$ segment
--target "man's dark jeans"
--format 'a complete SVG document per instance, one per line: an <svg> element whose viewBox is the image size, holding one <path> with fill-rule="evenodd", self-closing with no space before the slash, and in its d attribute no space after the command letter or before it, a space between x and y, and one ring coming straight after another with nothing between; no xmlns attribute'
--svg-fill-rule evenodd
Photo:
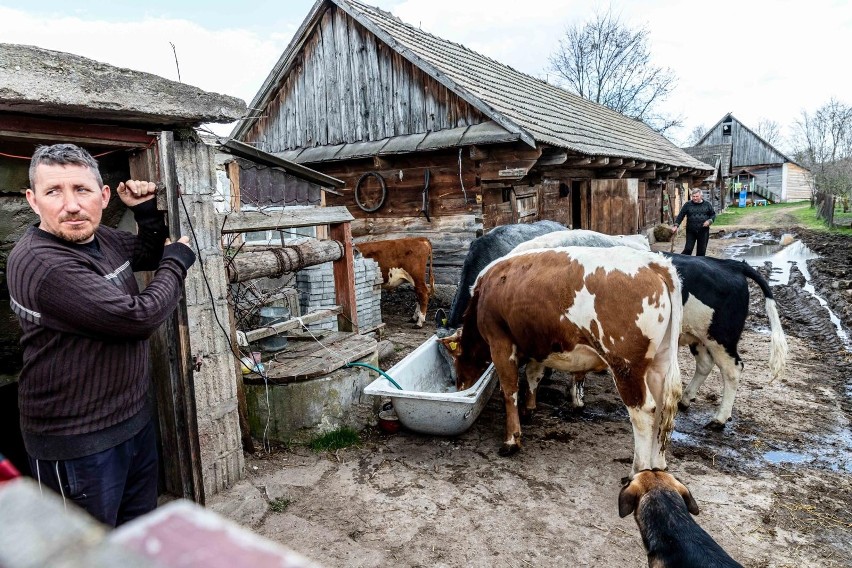
<svg viewBox="0 0 852 568"><path fill-rule="evenodd" d="M122 444L92 455L69 460L52 461L29 459L33 475L40 483L71 500L101 522L111 526L118 526L157 508L158 460L156 445L156 436L153 421L149 422L140 432Z"/></svg>
<svg viewBox="0 0 852 568"><path fill-rule="evenodd" d="M683 250L681 254L691 255L697 242L697 249L696 256L705 256L708 242L709 240L709 227L704 227L697 231L686 230L686 242Z"/></svg>

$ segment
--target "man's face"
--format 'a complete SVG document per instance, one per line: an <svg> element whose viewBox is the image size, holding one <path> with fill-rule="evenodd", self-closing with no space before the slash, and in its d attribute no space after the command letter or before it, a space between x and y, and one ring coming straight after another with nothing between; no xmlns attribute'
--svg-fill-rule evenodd
<svg viewBox="0 0 852 568"><path fill-rule="evenodd" d="M703 201L701 192L694 192L691 197L691 200L695 203L699 203Z"/></svg>
<svg viewBox="0 0 852 568"><path fill-rule="evenodd" d="M27 190L26 197L32 209L40 218L39 228L67 241L75 243L86 243L92 241L94 233L100 223L103 210L109 202L110 190L108 186L99 187L95 175L88 167L76 165L50 165L40 164L36 169L34 177L34 187Z"/></svg>

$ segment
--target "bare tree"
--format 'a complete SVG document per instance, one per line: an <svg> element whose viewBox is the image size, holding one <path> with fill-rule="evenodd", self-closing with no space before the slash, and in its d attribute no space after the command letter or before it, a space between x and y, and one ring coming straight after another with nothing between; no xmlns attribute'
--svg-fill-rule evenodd
<svg viewBox="0 0 852 568"><path fill-rule="evenodd" d="M700 140L707 134L707 128L703 125L699 125L694 127L687 140L687 146L693 146L697 145Z"/></svg>
<svg viewBox="0 0 852 568"><path fill-rule="evenodd" d="M852 107L833 98L812 114L804 110L796 124L795 156L804 166L810 169L814 176L814 191L821 191L835 195L848 197L852 191Z"/></svg>
<svg viewBox="0 0 852 568"><path fill-rule="evenodd" d="M784 142L780 125L776 122L769 119L763 118L758 121L755 131L760 137L774 147L778 147Z"/></svg>
<svg viewBox="0 0 852 568"><path fill-rule="evenodd" d="M659 104L666 99L676 85L676 79L672 69L653 66L649 50L649 31L644 28L632 30L609 10L605 13L597 13L592 20L582 24L576 23L568 27L556 51L549 58L551 69L557 74L563 87L586 99L599 103L632 118L641 120L660 133L682 125L682 119L669 117L658 111Z"/></svg>

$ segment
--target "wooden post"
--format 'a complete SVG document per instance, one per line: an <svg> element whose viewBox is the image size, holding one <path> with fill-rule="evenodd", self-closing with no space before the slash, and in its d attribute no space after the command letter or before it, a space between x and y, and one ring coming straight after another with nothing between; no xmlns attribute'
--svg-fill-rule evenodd
<svg viewBox="0 0 852 568"><path fill-rule="evenodd" d="M164 458L176 460L180 476L182 497L204 504L205 497L203 488L193 376L193 368L186 301L183 295L172 317L165 324L168 338L169 372L169 384L172 402L170 422L172 431L163 434L169 436L176 454ZM181 206L174 146L174 134L168 130L158 133L158 144L161 180L164 186L169 238L174 242L180 238L180 216Z"/></svg>
<svg viewBox="0 0 852 568"><path fill-rule="evenodd" d="M358 333L357 311L355 291L355 287L353 247L351 229L349 222L330 224L330 238L343 244L344 252L343 257L333 262L333 271L336 299L336 304L342 307L342 313L338 315L338 330Z"/></svg>

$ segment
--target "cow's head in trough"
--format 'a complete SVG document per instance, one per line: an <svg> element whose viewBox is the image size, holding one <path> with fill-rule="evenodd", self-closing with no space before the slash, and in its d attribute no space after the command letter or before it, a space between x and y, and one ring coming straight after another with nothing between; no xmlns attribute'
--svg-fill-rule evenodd
<svg viewBox="0 0 852 568"><path fill-rule="evenodd" d="M466 341L460 327L452 335L438 339L445 353L449 356L451 365L455 375L456 386L458 391L466 390L475 384L485 371L490 363L491 356L484 342L476 342Z"/></svg>
<svg viewBox="0 0 852 568"><path fill-rule="evenodd" d="M449 327L448 320L448 316L442 308L437 308L435 316L436 337L439 339L438 347L438 351L446 363L449 370L451 381L453 383L457 383L457 376L455 364L456 359L451 353L447 343L443 343L443 339L447 338L456 334L460 330Z"/></svg>

